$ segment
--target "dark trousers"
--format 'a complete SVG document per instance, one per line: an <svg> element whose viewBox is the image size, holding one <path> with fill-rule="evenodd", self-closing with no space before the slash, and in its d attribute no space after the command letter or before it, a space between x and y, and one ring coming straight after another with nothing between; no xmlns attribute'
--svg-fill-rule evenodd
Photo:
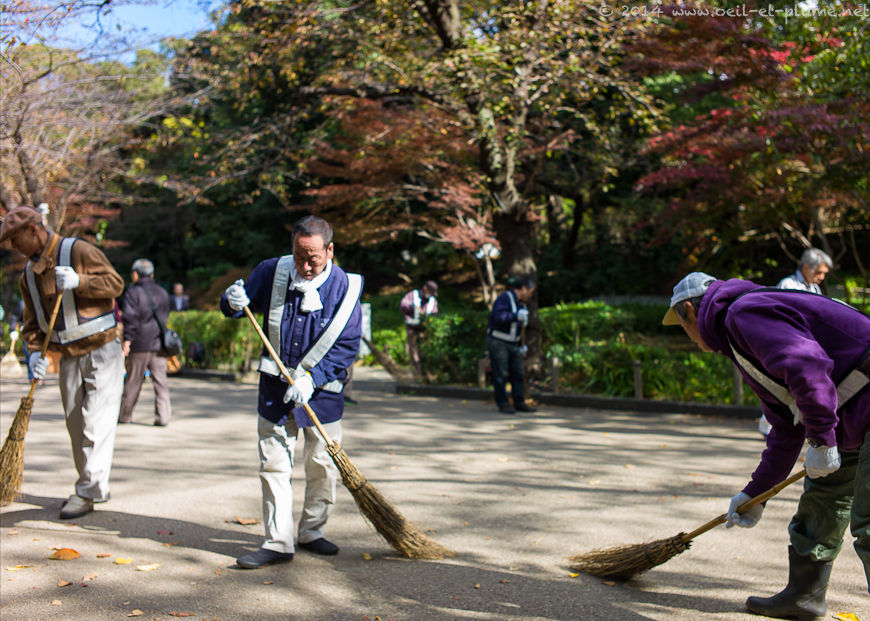
<svg viewBox="0 0 870 621"><path fill-rule="evenodd" d="M524 404L523 361L520 352L520 343L510 343L488 336L486 343L490 358L495 398L496 404L500 407L508 404L506 385L510 380L512 400L515 406Z"/></svg>

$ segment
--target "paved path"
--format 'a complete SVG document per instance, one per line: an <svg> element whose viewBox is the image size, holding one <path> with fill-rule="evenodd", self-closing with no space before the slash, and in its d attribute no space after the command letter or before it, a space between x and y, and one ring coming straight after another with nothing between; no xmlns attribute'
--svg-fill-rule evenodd
<svg viewBox="0 0 870 621"><path fill-rule="evenodd" d="M357 405L347 409L344 448L358 467L402 513L459 554L455 560L415 561L400 558L360 516L349 493L343 487L326 535L342 547L339 556L323 558L300 552L293 563L250 571L235 568L235 557L258 547L262 536L255 414L256 386L198 379L170 379L175 418L167 428L152 427L153 394L146 382L133 424L119 427L112 480L112 500L72 524L56 519L60 505L71 491L75 477L55 378L38 390L25 449L24 498L2 509L0 520L0 616L4 620L68 620L173 619L183 613L210 620L522 620L758 619L742 611L746 595L778 592L786 577L786 527L800 489L790 488L768 504L763 521L752 530L718 528L697 538L693 548L628 584L612 584L567 570L567 557L594 548L650 541L693 529L724 511L755 465L763 444L753 421L680 415L637 416L627 412L548 407L528 416L502 416L487 402L395 394L390 380L381 370L361 368L355 374ZM870 621L870 600L860 563L849 543L835 566L828 600L832 611L850 611ZM4 437L27 384L13 380L0 384L0 431ZM75 548L82 556L70 561L47 560L55 547ZM235 523L235 518L259 520L254 526ZM158 563L153 571L136 570Z"/></svg>

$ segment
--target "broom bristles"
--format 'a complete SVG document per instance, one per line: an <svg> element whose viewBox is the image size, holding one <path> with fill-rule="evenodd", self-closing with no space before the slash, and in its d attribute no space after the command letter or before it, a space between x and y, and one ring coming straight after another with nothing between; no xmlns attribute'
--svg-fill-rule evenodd
<svg viewBox="0 0 870 621"><path fill-rule="evenodd" d="M17 497L21 487L23 468L23 449L24 439L28 428L33 402L33 398L24 396L13 420L6 438L0 451L0 506L5 506L11 503Z"/></svg>
<svg viewBox="0 0 870 621"><path fill-rule="evenodd" d="M641 544L633 544L607 549L594 550L588 553L573 556L570 560L572 569L600 577L623 581L627 581L633 577L667 561L688 549L692 540L684 541L684 532L673 537Z"/></svg>
<svg viewBox="0 0 870 621"><path fill-rule="evenodd" d="M382 537L398 552L407 558L418 559L441 559L455 556L454 552L434 541L410 523L362 474L354 465L341 447L336 444L331 444L326 447L341 474L343 483L352 495L360 511Z"/></svg>

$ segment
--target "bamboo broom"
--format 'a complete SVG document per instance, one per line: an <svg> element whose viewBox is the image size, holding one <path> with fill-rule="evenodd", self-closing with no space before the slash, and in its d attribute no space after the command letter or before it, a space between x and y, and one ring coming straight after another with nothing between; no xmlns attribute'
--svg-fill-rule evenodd
<svg viewBox="0 0 870 621"><path fill-rule="evenodd" d="M398 552L404 556L415 559L438 559L455 556L454 552L435 542L411 524L398 511L363 475L354 465L339 444L331 440L311 407L307 404L303 404L305 411L323 438L328 452L341 474L343 483L350 492L363 516L370 522L381 536ZM278 366L283 376L290 385L294 383L289 372L267 338L250 309L245 305L244 310L270 355Z"/></svg>
<svg viewBox="0 0 870 621"><path fill-rule="evenodd" d="M28 429L33 403L33 396L39 380L34 377L27 395L21 399L20 405L12 422L7 436L0 451L0 506L6 506L16 498L20 490L23 471L23 449L24 439ZM50 319L48 328L40 354L45 357L50 343L50 339L58 314L62 298L62 291L59 290Z"/></svg>
<svg viewBox="0 0 870 621"><path fill-rule="evenodd" d="M641 544L635 544L606 549L596 550L571 557L571 569L604 578L625 581L656 566L661 565L689 548L693 539L717 526L726 522L727 514L721 514L690 533L681 533L673 537ZM801 470L763 493L751 499L736 509L740 514L771 498L784 488L806 476L806 470Z"/></svg>

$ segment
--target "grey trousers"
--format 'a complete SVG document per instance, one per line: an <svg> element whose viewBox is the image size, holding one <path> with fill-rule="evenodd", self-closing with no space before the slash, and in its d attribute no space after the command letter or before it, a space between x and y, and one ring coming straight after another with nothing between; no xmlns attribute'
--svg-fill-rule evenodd
<svg viewBox="0 0 870 621"><path fill-rule="evenodd" d="M283 553L295 553L293 519L293 491L291 483L292 470L299 431L291 415L290 420L284 425L276 425L262 416L258 417L258 427L263 516L266 538L263 548ZM305 471L305 495L298 528L298 542L306 543L323 537L323 528L335 504L338 470L326 449L326 445L315 427L302 427L301 431L304 438L303 463ZM332 440L341 443L341 421L321 424Z"/></svg>
<svg viewBox="0 0 870 621"><path fill-rule="evenodd" d="M71 443L75 466L79 476L75 486L75 493L84 498L99 500L107 499L109 494L109 480L114 447L116 426L123 388L124 359L120 341L116 339L84 355L72 357L63 357L60 362L59 381L62 402L65 411L67 428Z"/></svg>
<svg viewBox="0 0 870 621"><path fill-rule="evenodd" d="M131 352L126 359L126 368L127 374L124 384L123 395L118 421L123 422L131 422L133 413L140 393L146 369L150 371L155 394L155 423L166 426L171 420L171 406L167 375L167 358L155 352Z"/></svg>

